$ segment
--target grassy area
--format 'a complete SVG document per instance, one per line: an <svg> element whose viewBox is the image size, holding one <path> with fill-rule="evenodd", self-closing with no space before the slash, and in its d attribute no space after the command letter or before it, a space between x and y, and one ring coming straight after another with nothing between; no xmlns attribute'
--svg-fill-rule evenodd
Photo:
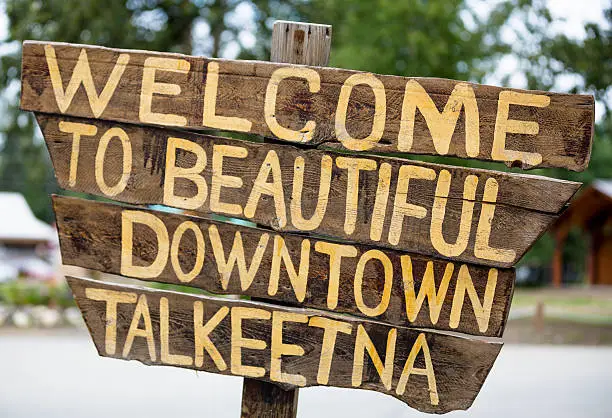
<svg viewBox="0 0 612 418"><path fill-rule="evenodd" d="M533 344L563 344L586 345L604 345L608 346L612 345L612 324L601 324L574 321L547 317L540 325L536 325L532 318L523 318L509 321L503 337L505 343Z"/></svg>
<svg viewBox="0 0 612 418"><path fill-rule="evenodd" d="M588 314L599 316L612 316L612 289L605 287L570 287L572 288L552 289L547 288L541 289L516 289L513 299L512 308L518 308L533 307L542 302L546 308L551 308L555 311L563 310L569 313L573 312L577 313Z"/></svg>
<svg viewBox="0 0 612 418"><path fill-rule="evenodd" d="M572 287L560 289L517 289L514 294L509 322L504 337L507 342L527 343L612 345L612 289L605 287ZM543 308L543 317L540 321L534 317L540 302Z"/></svg>
<svg viewBox="0 0 612 418"><path fill-rule="evenodd" d="M606 298L596 297L592 295L578 295L574 292L569 292L566 294L559 292L554 293L519 289L515 291L513 302L513 306L531 306L536 305L539 301L547 305L573 307L587 307L595 309L612 309L612 298Z"/></svg>

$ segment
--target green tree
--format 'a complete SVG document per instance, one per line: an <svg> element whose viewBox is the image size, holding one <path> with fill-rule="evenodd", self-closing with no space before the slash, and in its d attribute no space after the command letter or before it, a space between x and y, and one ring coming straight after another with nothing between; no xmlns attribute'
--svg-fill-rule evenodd
<svg viewBox="0 0 612 418"><path fill-rule="evenodd" d="M492 14L491 20L482 21L470 10L466 1L456 0L429 2L418 0L393 1L389 0L368 1L360 0L319 0L283 2L267 1L253 1L262 13L267 14L273 8L281 18L332 24L333 30L331 65L346 68L365 70L385 74L390 74L481 80L491 65L493 56L511 51L509 46L504 44L498 36L499 29L510 15L499 12ZM260 39L268 39L270 32L270 22L260 19L259 33ZM260 51L262 59L268 51Z"/></svg>
<svg viewBox="0 0 612 418"><path fill-rule="evenodd" d="M560 77L565 77L570 74L575 76L576 83L567 90L576 93L588 92L594 95L597 101L596 106L603 107L603 115L596 125L589 168L580 174L557 169L539 170L541 174L585 183L584 189L594 180L599 178L612 179L612 112L610 106L610 93L612 82L612 8L604 10L606 21L605 27L594 23L589 23L585 26L586 38L578 40L570 38L563 34L559 34L542 42L538 55L547 58L537 61L534 54L526 60L531 63L528 72L530 88L550 89ZM564 253L565 261L584 268L584 261L587 247L584 235L574 234L567 240ZM524 262L534 264L549 264L552 256L552 238L546 234L525 257Z"/></svg>
<svg viewBox="0 0 612 418"><path fill-rule="evenodd" d="M210 43L199 48L209 55L218 56L229 43L236 41L242 28L227 18L243 0L153 0L103 1L91 0L6 0L5 10L9 20L9 35L2 45L11 52L0 57L0 95L3 118L0 122L0 190L18 191L23 193L37 216L48 221L52 221L53 215L48 194L58 190L52 174L49 158L32 115L19 111L18 106L21 53L20 42L27 39L92 44L116 47L176 52L190 54L193 49L194 29L199 26L208 25Z"/></svg>

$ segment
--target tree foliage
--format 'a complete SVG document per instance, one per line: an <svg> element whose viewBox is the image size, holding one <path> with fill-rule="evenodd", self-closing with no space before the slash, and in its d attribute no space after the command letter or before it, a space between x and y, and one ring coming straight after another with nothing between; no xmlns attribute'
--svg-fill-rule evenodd
<svg viewBox="0 0 612 418"><path fill-rule="evenodd" d="M3 117L0 123L0 190L18 191L24 194L28 202L37 216L48 221L52 221L53 217L48 194L57 190L47 153L32 115L19 111L18 105L21 53L20 42L27 39L102 45L120 48L144 49L184 53L192 53L192 32L196 23L205 21L209 22L211 42L209 50L212 55L218 55L220 50L235 37L240 29L226 22L226 16L236 8L240 1L224 0L205 1L177 0L131 0L125 1L67 0L6 0L6 11L9 21L9 36L3 46L11 51L0 57L0 83Z"/></svg>
<svg viewBox="0 0 612 418"><path fill-rule="evenodd" d="M453 0L430 2L419 0L394 1L390 0L367 1L361 0L321 0L282 2L286 7L279 7L272 1L255 1L259 10L278 9L283 18L331 24L333 29L331 65L340 67L370 71L385 74L438 77L481 81L495 56L511 51L498 37L499 28L506 22L509 13L504 18L496 14L494 20L481 20L468 6L468 2L461 0ZM259 37L263 40L269 38L270 26L265 24L259 27Z"/></svg>

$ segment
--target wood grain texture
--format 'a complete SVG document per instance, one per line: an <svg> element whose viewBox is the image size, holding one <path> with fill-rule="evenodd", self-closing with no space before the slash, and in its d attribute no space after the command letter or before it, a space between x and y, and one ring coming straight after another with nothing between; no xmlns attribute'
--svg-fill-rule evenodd
<svg viewBox="0 0 612 418"><path fill-rule="evenodd" d="M243 389L241 411L241 418L261 417L270 418L295 417L297 414L297 410L299 394L299 389L284 389L274 384L250 378L245 378L243 384Z"/></svg>
<svg viewBox="0 0 612 418"><path fill-rule="evenodd" d="M245 219L282 231L311 232L353 241L447 258L434 243L432 236L432 221L441 222L442 237L450 244L458 241L463 211L474 201L472 216L466 216L463 222L467 232L465 249L456 256L456 260L508 267L514 264L555 218L579 187L577 183L537 176L506 173L363 155L359 160L348 156L340 156L317 150L306 150L279 144L258 143L214 137L181 131L51 115L38 114L37 118L52 158L58 183L64 189L93 194L133 204L165 204L205 214L212 212ZM185 139L201 156L179 148L175 153L177 167L194 167L197 157L206 165L195 175L205 181L208 194L203 191L193 206L179 198L171 200L164 197L167 180L167 146L171 137ZM474 252L484 206L494 212L488 245L495 248L507 248L515 252L514 257L501 261ZM246 207L256 189L270 194L270 186L254 187L261 171L269 167L271 153L278 157L282 185L277 190L283 197L263 194L248 213ZM118 127L129 139L132 159L126 170L123 147L117 137L108 142L108 147L100 151L100 139ZM407 216L393 224L395 209L404 200L409 205L421 206L426 213L423 218ZM198 185L189 179L178 178L174 183L174 195L188 197L198 196ZM243 153L242 158L224 156L221 170L214 166L215 150L222 146L239 147ZM224 175L237 177L232 187L219 188L219 200L228 205L218 205L211 209L211 194L215 184L221 184ZM81 135L75 148L74 134L60 131L61 123L80 124L94 130L88 135ZM298 207L304 220L313 217L319 205L325 212L314 229L297 222L291 205ZM340 166L341 160L368 163L373 170L360 170L358 181L349 178L349 170ZM410 170L426 172L433 176L429 180L413 178L406 183ZM466 184L470 179L477 182L473 198L464 199ZM101 185L114 185L123 182L125 188L114 195ZM327 172L328 188L321 187L323 161L329 162ZM388 177L387 195L379 188L384 166ZM498 185L496 195L485 195L486 185L492 181ZM444 176L448 185L448 199L438 188ZM432 211L436 203L445 203L444 214ZM407 185L407 193L398 189L399 179ZM301 190L295 175L303 178ZM350 189L354 199L346 199ZM302 165L296 169L296 161L303 161ZM376 195L383 196L378 205Z"/></svg>
<svg viewBox="0 0 612 418"><path fill-rule="evenodd" d="M286 140L345 147L351 151L393 152L419 154L433 154L503 161L508 165L529 167L561 167L582 172L589 162L594 120L594 100L592 96L522 91L441 79L375 75L333 68L301 67L265 62L221 60L150 52L121 50L90 46L26 41L23 46L21 108L27 110L127 122L179 126L194 129L221 129L252 133ZM67 88L81 53L86 53L91 76L82 58L77 76L89 80L90 98L76 77L71 91ZM57 60L56 89L61 100L56 102L45 46ZM270 83L273 72L283 68L291 68L283 79L279 72ZM217 88L209 91L209 106L204 106L206 89L214 84ZM466 104L471 99L469 124L465 122ZM438 146L434 146L429 124L433 125ZM154 59L147 64L148 72L143 71L146 59ZM273 119L280 128L270 127ZM531 153L533 158L526 158L522 153ZM446 150L447 135L452 137ZM406 96L410 100L403 112ZM211 75L209 68L219 70ZM363 84L364 79L375 88ZM429 114L427 122L422 112ZM106 95L100 93L107 86ZM143 91L143 80L148 83Z"/></svg>
<svg viewBox="0 0 612 418"><path fill-rule="evenodd" d="M328 64L331 46L331 26L287 21L275 21L272 33L271 61L276 62L324 66ZM283 391L273 384L246 378L243 384L243 393L241 410L243 417L250 416L259 416L273 418L296 418L297 412L299 392L299 388Z"/></svg>
<svg viewBox="0 0 612 418"><path fill-rule="evenodd" d="M100 356L139 361L148 365L169 365L216 373L252 376L290 388L286 381L293 379L302 386L313 386L325 381L328 386L368 389L388 394L421 411L439 413L468 408L479 391L502 345L431 332L390 327L379 323L316 311L270 305L259 302L241 301L155 290L69 277L68 281ZM324 335L324 328L315 325L331 320L347 332L337 332L335 344L331 345L331 357L323 356L330 364L321 366L322 341L331 341ZM381 378L368 353L355 350L356 344L366 342L365 336L371 340L370 347L379 353L381 362L389 360L386 369L379 363L388 386L381 384ZM385 347L389 341L396 341L389 351ZM403 389L400 381L402 374L407 385ZM296 352L280 354L289 347Z"/></svg>
<svg viewBox="0 0 612 418"><path fill-rule="evenodd" d="M289 234L280 234L295 269L300 269L304 242L309 242L303 301L299 300L285 264L279 270L278 290L272 295L269 290L274 270L274 248L275 234L270 231L246 227L181 215L73 198L54 196L53 201L59 235L63 263L115 274L129 275L121 254L128 246L122 230L122 218L135 210L155 217L163 224L169 240L176 241L175 234L180 224L193 221L202 233L204 250L198 250L198 242L193 231L182 234L178 248L179 273L193 270L198 252L203 252L203 265L188 283L180 279L168 253L164 256L164 266L159 272L134 277L144 280L192 286L219 294L239 294L276 301L290 305L332 310L399 325L453 331L477 335L500 337L505 326L511 302L515 275L513 269L492 269L481 266L457 263L389 250L382 251L390 262L389 295L385 296L385 266L377 260L370 261L363 271L363 279L356 283L359 260L375 248L367 246L342 244L350 250L340 261L337 272L333 274L330 253L322 252L334 242ZM133 229L131 258L134 265L149 266L154 262L160 250L159 236L146 224L136 224ZM234 246L236 233L240 234L246 268L254 271L247 287L241 284L247 276L234 265L226 277L222 273ZM469 294L458 295L459 276L469 286L472 282L478 302L474 305ZM371 308L386 302L388 307L375 316L356 302L356 293L362 294L365 307ZM251 268L257 249L263 249L258 267ZM213 244L221 245L222 252L216 255ZM490 304L489 311L481 307ZM211 224L218 233L211 232ZM421 293L424 299L418 303Z"/></svg>
<svg viewBox="0 0 612 418"><path fill-rule="evenodd" d="M271 62L281 63L307 65L325 67L328 65L331 47L332 31L332 26L328 25L287 21L275 21L272 34L271 49Z"/></svg>

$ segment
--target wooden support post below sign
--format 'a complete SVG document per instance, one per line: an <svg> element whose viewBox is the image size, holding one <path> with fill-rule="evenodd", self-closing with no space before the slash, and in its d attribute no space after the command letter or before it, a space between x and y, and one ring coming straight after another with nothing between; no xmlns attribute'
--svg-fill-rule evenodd
<svg viewBox="0 0 612 418"><path fill-rule="evenodd" d="M324 25L294 22L278 21L274 23L272 38L271 61L283 63L322 66L327 66L331 47L331 33L332 29L330 25ZM295 418L297 414L298 396L298 389L285 390L274 384L253 379L244 378L241 417L248 417Z"/></svg>

